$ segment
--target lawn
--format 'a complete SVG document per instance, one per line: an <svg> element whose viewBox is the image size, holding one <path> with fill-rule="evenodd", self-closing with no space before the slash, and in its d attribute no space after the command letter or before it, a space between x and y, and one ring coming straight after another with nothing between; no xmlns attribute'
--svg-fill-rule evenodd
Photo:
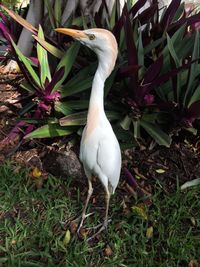
<svg viewBox="0 0 200 267"><path fill-rule="evenodd" d="M107 232L102 233L99 238L90 242L86 240L90 233L85 230L85 238L78 238L69 222L74 218L78 217L86 196L86 189L82 190L78 181L64 180L50 176L46 179L42 185L37 186L37 178L30 177L30 170L21 168L8 162L0 166L0 245L0 266L9 266L13 267L24 266L46 266L51 267L56 266L60 267L69 266L117 266L168 267L198 266L197 262L200 258L200 200L199 187L193 187L184 192L180 191L178 180L176 192L172 194L167 194L162 191L160 184L155 182L155 188L150 205L144 210L145 199L136 199L124 190L122 181L111 201L110 210L111 221ZM85 225L91 227L99 223L100 216L97 216L103 211L98 207L103 206L102 202L98 203L97 199L101 198L103 191L97 191L102 193L100 197L95 194L89 209L96 213L86 220Z"/></svg>

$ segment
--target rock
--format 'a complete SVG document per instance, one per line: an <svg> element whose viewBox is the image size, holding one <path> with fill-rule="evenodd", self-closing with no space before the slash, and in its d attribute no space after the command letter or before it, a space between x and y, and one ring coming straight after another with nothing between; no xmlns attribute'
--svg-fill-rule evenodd
<svg viewBox="0 0 200 267"><path fill-rule="evenodd" d="M57 177L66 178L70 177L77 178L83 177L83 170L80 162L76 154L71 150L63 152L50 150L43 156L42 160L43 164L44 171L45 170L53 175Z"/></svg>

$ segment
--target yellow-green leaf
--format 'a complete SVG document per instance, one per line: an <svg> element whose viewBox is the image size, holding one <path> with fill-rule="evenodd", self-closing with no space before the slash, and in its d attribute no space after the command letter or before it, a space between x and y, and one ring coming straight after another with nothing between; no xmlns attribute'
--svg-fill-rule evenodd
<svg viewBox="0 0 200 267"><path fill-rule="evenodd" d="M64 246L68 245L71 239L71 234L69 230L68 229L65 233L64 239L63 240L63 244Z"/></svg>
<svg viewBox="0 0 200 267"><path fill-rule="evenodd" d="M145 206L143 205L135 205L137 206L132 206L132 211L143 219L146 220L148 220L147 212Z"/></svg>
<svg viewBox="0 0 200 267"><path fill-rule="evenodd" d="M65 52L63 52L59 49L46 41L42 39L37 36L33 35L33 38L39 43L49 52L56 57L60 59L63 57L64 53Z"/></svg>
<svg viewBox="0 0 200 267"><path fill-rule="evenodd" d="M155 171L159 174L160 174L167 172L163 169L156 169Z"/></svg>
<svg viewBox="0 0 200 267"><path fill-rule="evenodd" d="M146 237L149 239L153 237L153 228L151 225L149 228L148 226L146 233Z"/></svg>
<svg viewBox="0 0 200 267"><path fill-rule="evenodd" d="M51 81L51 75L48 60L47 52L38 42L37 44L37 53L40 66L40 77L42 86L44 87L46 79L49 79L47 80ZM39 24L38 38L41 38L39 39L44 40L44 33L41 26Z"/></svg>

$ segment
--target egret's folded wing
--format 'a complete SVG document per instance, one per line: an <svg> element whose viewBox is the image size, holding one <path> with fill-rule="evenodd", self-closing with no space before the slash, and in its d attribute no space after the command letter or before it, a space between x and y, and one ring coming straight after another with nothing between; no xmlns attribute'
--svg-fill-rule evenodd
<svg viewBox="0 0 200 267"><path fill-rule="evenodd" d="M114 138L109 138L108 140L107 138L99 140L99 145L97 155L97 162L102 172L108 179L113 188L113 192L114 191L118 183L120 175L121 167L121 153L119 145L117 140L115 136L112 137Z"/></svg>

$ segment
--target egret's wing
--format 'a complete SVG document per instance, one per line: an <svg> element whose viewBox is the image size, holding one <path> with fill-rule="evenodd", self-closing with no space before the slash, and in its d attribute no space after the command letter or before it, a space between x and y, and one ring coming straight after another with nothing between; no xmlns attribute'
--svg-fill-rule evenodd
<svg viewBox="0 0 200 267"><path fill-rule="evenodd" d="M102 139L99 142L98 150L97 155L97 163L99 166L103 175L105 175L108 179L113 188L114 191L119 181L121 166L121 153L119 145L117 140L115 136L112 136L112 138L108 138Z"/></svg>

